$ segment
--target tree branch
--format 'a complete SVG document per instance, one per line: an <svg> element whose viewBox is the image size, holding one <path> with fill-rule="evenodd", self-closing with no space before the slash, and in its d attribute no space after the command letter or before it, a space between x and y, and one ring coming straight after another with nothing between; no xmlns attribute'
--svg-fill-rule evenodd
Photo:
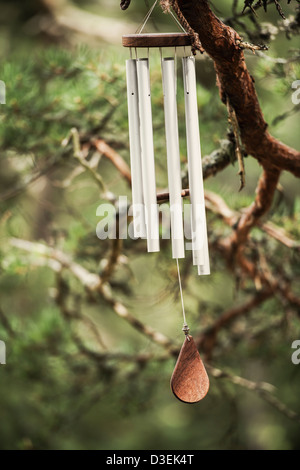
<svg viewBox="0 0 300 470"><path fill-rule="evenodd" d="M243 304L233 307L224 312L217 320L199 335L199 337L195 339L196 344L200 349L204 351L206 360L211 360L212 352L217 340L217 334L221 328L227 328L237 317L244 316L249 313L255 308L260 305L268 299L272 297L273 293L271 289L266 289L256 293L253 297L248 300Z"/></svg>
<svg viewBox="0 0 300 470"><path fill-rule="evenodd" d="M131 185L131 172L129 167L123 158L110 146L102 139L93 139L92 143L101 155L102 153L106 158L110 160L127 182Z"/></svg>
<svg viewBox="0 0 300 470"><path fill-rule="evenodd" d="M236 250L245 244L252 228L257 225L262 216L267 213L271 206L276 188L278 183L280 172L274 169L270 170L264 170L259 181L256 192L256 199L245 212L241 217L236 228L232 233L227 241L228 245L232 246L232 250Z"/></svg>
<svg viewBox="0 0 300 470"><path fill-rule="evenodd" d="M43 244L15 238L10 238L10 244L15 247L21 249L45 259L47 265L56 272L60 272L64 268L69 270L92 295L99 294L112 308L115 313L126 321L138 331L147 336L153 341L171 351L175 350L173 344L164 334L157 331L150 326L143 323L129 312L126 306L114 298L109 285L103 282L101 277L94 273L89 272L86 268L77 263L70 257L62 251Z"/></svg>
<svg viewBox="0 0 300 470"><path fill-rule="evenodd" d="M167 355L158 359L164 360L171 356L177 357L179 351L179 347L173 344L166 336L149 326L144 324L130 313L124 305L113 298L108 285L106 284L102 285L99 276L86 270L85 268L75 262L67 255L61 251L40 243L34 243L26 240L11 238L9 243L13 246L41 257L45 264L58 273L64 268L68 269L92 294L98 291L102 298L110 304L117 315L125 320L130 324L138 331L149 337L152 341L161 346L166 350ZM278 400L274 394L275 389L271 384L254 382L239 376L233 375L212 366L213 365L206 364L209 374L217 379L222 378L228 379L233 383L258 393L263 398L270 403L279 411L291 419L299 420L299 415L292 410L288 409L285 404ZM107 352L99 353L87 349L84 344L76 342L81 351L96 360L102 360L114 357L114 353ZM142 356L136 355L134 361L143 361L151 360L153 356ZM260 298L258 294L258 298L254 298L249 302L253 302L257 305L266 298L263 296ZM232 317L236 316L248 310L247 305L239 311L230 315ZM123 359L130 360L133 358L125 355ZM53 262L48 264L48 260Z"/></svg>
<svg viewBox="0 0 300 470"><path fill-rule="evenodd" d="M275 167L279 170L286 170L300 178L300 153L272 137L269 132L255 91L254 81L247 68L243 52L238 43L241 39L235 30L221 22L215 15L210 8L207 0L200 0L196 2L192 0L176 0L182 13L194 31L198 33L202 46L214 61L221 98L225 105L227 97L236 114L242 139L246 152L258 160L266 169Z"/></svg>

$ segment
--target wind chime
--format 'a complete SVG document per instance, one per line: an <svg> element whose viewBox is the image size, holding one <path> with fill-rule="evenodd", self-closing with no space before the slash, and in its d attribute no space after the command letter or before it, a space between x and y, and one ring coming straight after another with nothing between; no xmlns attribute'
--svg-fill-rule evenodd
<svg viewBox="0 0 300 470"><path fill-rule="evenodd" d="M182 64L185 104L185 113L188 171L191 218L191 236L193 263L197 268L199 276L210 274L201 156L196 84L195 56L185 54L185 48L191 46L191 37L186 31L179 33L143 34L142 31L158 0L155 1L138 33L122 37L123 46L130 48L130 58L126 62L127 92L131 170L132 176L132 208L134 236L147 239L147 252L156 252L160 251L159 234L159 216L157 200L150 81L149 48L156 48L160 50L164 103L166 148L172 248L172 257L176 260L183 315L183 330L185 337L171 380L171 388L175 396L180 400L187 403L197 403L207 394L209 387L209 380L204 366L186 321L179 266L179 259L185 258L185 245L183 221L182 185L181 178L177 105L176 54L177 48L184 48ZM163 57L163 48L173 48L175 57ZM140 56L140 49L148 51L147 55Z"/></svg>

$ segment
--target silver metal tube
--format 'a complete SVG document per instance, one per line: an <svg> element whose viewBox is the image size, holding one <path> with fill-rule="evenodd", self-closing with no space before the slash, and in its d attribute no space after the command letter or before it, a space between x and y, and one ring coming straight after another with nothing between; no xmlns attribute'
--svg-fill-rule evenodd
<svg viewBox="0 0 300 470"><path fill-rule="evenodd" d="M183 67L184 88L185 96L186 130L187 144L188 164L189 182L191 205L193 260L193 264L199 266L198 274L209 274L210 268L209 264L206 219L201 157L200 136L198 113L196 84L195 61L195 57L185 57L182 59Z"/></svg>
<svg viewBox="0 0 300 470"><path fill-rule="evenodd" d="M158 209L156 195L156 187L155 168L153 138L152 116L150 82L149 61L146 57L142 59L138 59L137 64L138 88L139 104L140 126L141 151L142 159L142 171L143 193L145 208L145 215L147 234L147 246L148 252L156 252L160 250L159 241L159 228Z"/></svg>
<svg viewBox="0 0 300 470"><path fill-rule="evenodd" d="M137 60L135 59L128 59L126 63L127 91L128 112L129 130L130 153L131 171L132 203L133 227L133 233L136 238L140 237L142 238L146 237L145 213L143 193L142 172L141 152L140 131L139 106L138 99Z"/></svg>
<svg viewBox="0 0 300 470"><path fill-rule="evenodd" d="M164 96L165 127L167 154L168 182L170 209L172 247L172 254L173 258L184 258L185 254L184 243L183 220L181 190L182 192L179 144L177 107L176 94L176 85L175 62L173 58L164 58L162 61L162 73Z"/></svg>

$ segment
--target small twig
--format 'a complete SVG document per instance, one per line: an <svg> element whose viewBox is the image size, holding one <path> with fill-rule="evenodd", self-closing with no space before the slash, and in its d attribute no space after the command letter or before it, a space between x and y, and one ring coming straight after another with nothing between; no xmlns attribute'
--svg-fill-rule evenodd
<svg viewBox="0 0 300 470"><path fill-rule="evenodd" d="M252 297L244 303L240 305L231 308L227 310L211 325L207 329L201 333L201 336L195 340L199 348L203 350L208 360L211 359L212 351L216 343L217 339L217 334L221 328L227 328L236 318L247 315L250 312L256 307L264 302L268 299L273 295L273 291L270 289L265 289L265 290L258 292Z"/></svg>
<svg viewBox="0 0 300 470"><path fill-rule="evenodd" d="M240 39L236 39L236 44L242 49L246 49L251 50L254 55L256 51L264 51L269 49L268 46L264 45L254 45L247 42L243 41Z"/></svg>
<svg viewBox="0 0 300 470"><path fill-rule="evenodd" d="M85 268L72 260L69 256L60 250L51 247L41 243L28 241L26 240L15 238L10 238L10 244L15 247L26 251L37 256L54 261L54 263L49 265L54 271L58 272L58 268L62 269L66 268L79 280L82 285L92 292L98 291L102 279L96 274L90 272Z"/></svg>
<svg viewBox="0 0 300 470"><path fill-rule="evenodd" d="M140 321L129 312L126 306L119 301L113 298L111 290L107 283L102 283L102 279L97 275L88 271L82 266L74 262L70 257L60 250L48 246L41 243L27 241L21 239L11 238L9 243L13 246L46 259L46 264L57 272L59 267L67 269L73 274L90 293L94 294L98 293L113 309L117 315L125 320L138 331L145 335L158 344L173 352L175 346L166 336ZM49 258L56 264L47 263Z"/></svg>
<svg viewBox="0 0 300 470"><path fill-rule="evenodd" d="M211 367L210 365L206 365L209 373L216 379L225 378L229 379L231 382L249 390L253 390L266 393L273 393L277 390L273 385L265 382L255 382L236 375L233 375L223 370L221 370L215 367Z"/></svg>
<svg viewBox="0 0 300 470"><path fill-rule="evenodd" d="M220 141L220 147L215 150L210 154L203 157L202 160L202 165L203 179L206 179L212 176L214 176L225 168L234 161L236 157L234 153L234 145L232 141L228 139L224 139ZM157 201L160 202L169 201L169 192L164 192L157 195ZM183 189L181 193L181 197L189 197L189 189ZM183 176L183 180L187 179L188 176L187 173Z"/></svg>
<svg viewBox="0 0 300 470"><path fill-rule="evenodd" d="M161 193L157 194L157 202L164 202L169 200L169 192L163 192L165 193ZM181 191L181 196L182 198L187 197L189 197L190 193L190 191L189 189L185 189Z"/></svg>
<svg viewBox="0 0 300 470"><path fill-rule="evenodd" d="M240 212L234 211L228 207L223 198L219 195L211 191L206 190L205 193L206 208L217 214L230 226L235 226L241 214ZM276 226L275 224L269 221L265 222L258 221L257 225L260 229L279 242L285 246L292 249L300 250L300 242L297 241L291 238L289 234L281 227Z"/></svg>
<svg viewBox="0 0 300 470"><path fill-rule="evenodd" d="M235 225L239 217L239 213L234 211L228 207L223 198L219 195L211 191L205 190L205 197L206 207L213 212L217 214L230 226Z"/></svg>
<svg viewBox="0 0 300 470"><path fill-rule="evenodd" d="M265 401L272 405L275 409L289 418L300 422L300 418L299 414L292 410L291 410L276 397L274 395L276 388L271 384L264 382L257 382L251 381L242 377L228 373L217 368L206 365L208 373L218 380L223 378L228 379L233 383L242 387L248 390L257 392Z"/></svg>
<svg viewBox="0 0 300 470"><path fill-rule="evenodd" d="M263 5L265 11L267 11L267 5L268 5L273 2L269 2L266 0L258 0L256 4L253 9L252 3L253 5L254 1L255 0L245 0L244 3L245 4L242 13L244 13L245 9L248 7L255 16L257 16L256 12L254 8L258 8L262 6ZM285 19L285 16L283 11L280 5L278 0L273 0L276 6L276 8L280 16L284 19ZM290 0L287 2L289 3L291 1Z"/></svg>
<svg viewBox="0 0 300 470"><path fill-rule="evenodd" d="M235 139L235 149L236 157L238 161L239 169L238 174L240 178L240 186L239 191L241 191L245 186L245 170L243 157L242 153L240 135L239 130L239 126L235 111L234 109L231 105L228 97L227 96L227 101L228 119L232 127Z"/></svg>
<svg viewBox="0 0 300 470"><path fill-rule="evenodd" d="M63 278L59 270L56 277L56 285L57 289L55 295L55 301L61 312L64 318L68 321L76 321L81 322L87 326L95 338L100 347L104 349L107 349L103 341L97 326L91 318L87 316L82 315L78 306L78 300L76 303L76 310L72 309L67 306L67 300L69 292L69 287L66 282ZM79 337L74 333L73 334L74 342Z"/></svg>
<svg viewBox="0 0 300 470"><path fill-rule="evenodd" d="M71 260L66 254L58 250L49 247L43 244L14 238L10 240L11 245L37 255L45 259L46 265L49 258L55 261L55 271L58 271L57 265L60 265L60 269L67 268L89 290L93 293L97 289L102 298L110 304L117 315L125 320L137 330L147 336L153 341L166 349L168 355L177 356L179 350L166 336L149 326L144 324L130 313L124 305L113 298L112 294L107 284L99 285L99 276L89 272L84 268ZM289 409L273 395L275 389L273 385L262 382L257 383L235 375L233 375L207 364L206 366L210 375L216 379L225 378L229 380L233 383L252 391L256 392L279 411L291 419L299 420L299 416L293 411ZM77 341L80 350L90 357L92 356L97 360L110 357L110 353L95 353L88 349L81 343ZM95 278L97 278L97 283L95 286ZM51 269L54 266L50 265Z"/></svg>
<svg viewBox="0 0 300 470"><path fill-rule="evenodd" d="M105 184L102 178L99 173L95 170L83 156L80 143L80 139L78 131L75 127L70 130L69 136L63 140L62 145L64 146L68 145L69 137L72 137L73 145L73 155L79 162L91 175L103 191L104 193L108 192Z"/></svg>
<svg viewBox="0 0 300 470"><path fill-rule="evenodd" d="M119 257L121 252L122 242L122 240L117 236L116 238L111 241L111 250L110 255L104 268L101 274L102 283L103 282L107 282L111 277L113 273L118 262Z"/></svg>
<svg viewBox="0 0 300 470"><path fill-rule="evenodd" d="M111 147L102 139L96 139L92 141L92 143L98 151L111 161L125 179L131 186L131 172L129 167L123 158Z"/></svg>
<svg viewBox="0 0 300 470"><path fill-rule="evenodd" d="M270 209L277 186L280 174L280 171L275 169L264 170L259 180L256 192L256 196L255 200L242 215L235 230L230 237L230 246L235 249L239 246L243 246L246 242L251 229L259 223L262 216L266 214L269 209Z"/></svg>
<svg viewBox="0 0 300 470"><path fill-rule="evenodd" d="M292 249L299 250L300 250L300 242L290 238L289 234L281 227L277 227L276 225L269 221L268 222L262 223L258 223L258 227L260 228L273 238L275 239L287 247Z"/></svg>
<svg viewBox="0 0 300 470"><path fill-rule="evenodd" d="M247 1L249 2L246 1L242 13L244 13L247 7L248 7L255 16L257 16L256 12L252 6L253 1L251 2Z"/></svg>

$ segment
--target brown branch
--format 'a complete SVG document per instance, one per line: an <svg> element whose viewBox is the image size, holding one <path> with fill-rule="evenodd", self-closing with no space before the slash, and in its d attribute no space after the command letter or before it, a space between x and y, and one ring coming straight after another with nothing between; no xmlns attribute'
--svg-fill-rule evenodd
<svg viewBox="0 0 300 470"><path fill-rule="evenodd" d="M195 339L197 345L200 349L204 351L206 360L211 360L212 352L217 340L217 334L221 328L226 328L237 318L245 315L251 312L255 308L260 305L269 298L273 295L273 291L269 289L266 289L256 293L252 298L251 298L243 304L231 308L226 311L210 326L204 331L203 331L199 337Z"/></svg>
<svg viewBox="0 0 300 470"><path fill-rule="evenodd" d="M10 238L10 244L15 247L24 250L37 256L45 260L43 264L48 266L56 272L59 272L63 269L68 269L86 289L92 295L100 295L102 299L106 301L117 315L122 318L138 331L148 337L153 341L167 349L173 353L174 349L173 343L162 333L158 332L150 326L145 324L130 313L125 305L113 297L110 287L107 283L103 283L101 277L94 273L90 272L85 268L79 264L73 261L71 257L60 250L41 243L37 243L22 239Z"/></svg>
<svg viewBox="0 0 300 470"><path fill-rule="evenodd" d="M256 287L260 289L263 286L270 288L273 284L273 292L275 292L274 283L270 282L269 276L263 271L258 271L256 264L245 257L244 253L250 232L253 227L259 225L261 219L269 210L271 206L281 171L268 169L263 171L257 186L255 201L243 213L231 234L220 242L224 249L224 255L230 267L237 265L254 280Z"/></svg>
<svg viewBox="0 0 300 470"><path fill-rule="evenodd" d="M236 225L237 221L241 217L241 213L234 211L230 209L221 196L213 192L206 190L205 195L206 208L211 211L218 215L230 226ZM291 238L289 234L281 227L276 226L275 224L269 221L265 222L259 221L258 222L257 226L263 231L271 237L275 239L282 244L287 247L291 249L300 250L300 242L297 241Z"/></svg>
<svg viewBox="0 0 300 470"><path fill-rule="evenodd" d="M235 157L234 152L234 144L230 138L231 137L229 134L229 139L224 139L220 141L220 148L216 149L210 154L202 158L202 165L203 179L206 179L212 176L214 176L225 168L231 163L233 162ZM169 192L165 192L157 194L157 202L169 201ZM190 193L188 188L181 191L181 197L188 197ZM188 176L186 174L183 179L184 179Z"/></svg>
<svg viewBox="0 0 300 470"><path fill-rule="evenodd" d="M295 295L291 289L291 284L284 279L274 277L270 271L266 260L263 253L258 253L260 262L256 263L247 258L244 253L244 246L252 227L256 225L267 234L289 248L296 250L300 250L300 243L290 238L284 229L276 226L270 222L263 222L259 219L267 210L273 198L272 194L276 188L276 177L273 181L272 187L264 183L270 183L271 179L262 177L260 181L257 199L240 217L238 212L232 211L220 196L208 191L205 192L206 207L210 210L219 215L230 226L235 228L230 236L215 242L215 247L220 251L231 267L237 264L244 274L253 280L258 290L263 288L282 298L292 306L299 315L300 309L300 298ZM265 200L265 205L260 206L260 200Z"/></svg>
<svg viewBox="0 0 300 470"><path fill-rule="evenodd" d="M92 143L98 151L111 161L125 179L131 186L131 174L129 166L127 164L123 158L111 147L103 140L101 139L95 139Z"/></svg>
<svg viewBox="0 0 300 470"><path fill-rule="evenodd" d="M196 2L192 0L176 0L182 13L194 31L198 33L202 46L214 61L221 98L225 105L227 97L235 111L237 118L242 139L246 152L258 160L266 169L275 167L279 170L286 170L298 177L300 176L300 153L272 137L269 132L257 97L252 77L247 69L243 52L238 43L241 39L235 30L221 22L215 15L210 8L207 0L200 0Z"/></svg>
<svg viewBox="0 0 300 470"><path fill-rule="evenodd" d="M239 127L235 111L231 105L229 100L227 96L226 104L228 111L228 120L232 127L233 132L235 141L235 152L239 167L238 175L240 176L240 185L239 192L245 187L245 169L240 140L240 136Z"/></svg>
<svg viewBox="0 0 300 470"><path fill-rule="evenodd" d="M166 336L149 326L144 324L130 313L125 306L113 298L110 290L107 284L101 285L100 278L95 274L88 271L83 267L72 260L71 258L61 251L40 243L35 243L25 240L13 238L9 240L11 245L42 258L43 264L47 265L56 272L60 272L64 268L68 269L82 284L86 288L93 293L97 290L102 297L110 304L117 315L125 320L138 331L149 337L152 341L161 346L166 350L167 355L177 357L180 347L173 344ZM225 378L238 385L250 390L255 391L282 413L290 418L299 420L299 415L289 408L275 397L274 392L274 388L271 384L265 383L257 383L219 369L207 364L206 366L210 375L216 378ZM98 361L106 359L113 358L114 354L109 352L97 353L86 348L84 344L77 341L77 345L82 352ZM142 362L149 360L152 357L137 355L136 360ZM162 356L160 360L164 360L168 357ZM125 360L133 358L124 356ZM53 262L48 264L48 260ZM122 354L120 359L123 359Z"/></svg>
<svg viewBox="0 0 300 470"><path fill-rule="evenodd" d="M259 223L261 217L267 213L271 206L280 175L279 171L275 169L264 170L261 176L257 187L255 200L251 205L244 213L241 217L236 228L225 243L231 246L231 251L236 251L246 243L249 234L252 228Z"/></svg>
<svg viewBox="0 0 300 470"><path fill-rule="evenodd" d="M262 398L272 406L278 411L286 416L290 419L300 422L300 415L294 411L290 409L283 403L274 395L275 387L268 383L262 382L254 382L238 376L234 376L216 368L212 368L211 366L207 365L207 369L210 375L211 375L215 378L221 379L222 378L229 378L231 382L235 384L243 387L249 390L255 391Z"/></svg>
<svg viewBox="0 0 300 470"><path fill-rule="evenodd" d="M111 249L110 254L107 260L106 259L106 264L101 274L102 283L103 282L108 282L112 275L118 263L121 252L122 245L122 241L119 237L115 237L117 238L111 240Z"/></svg>
<svg viewBox="0 0 300 470"><path fill-rule="evenodd" d="M300 250L300 242L292 239L286 232L282 227L278 227L271 222L269 221L265 223L259 223L258 226L260 228L264 231L270 236L280 242L287 247L292 249L299 250Z"/></svg>
<svg viewBox="0 0 300 470"><path fill-rule="evenodd" d="M235 225L240 214L236 212L229 208L221 196L215 193L205 190L205 199L206 207L213 212L217 214L230 226Z"/></svg>
<svg viewBox="0 0 300 470"><path fill-rule="evenodd" d="M157 201L158 203L161 202L169 201L169 192L163 192L165 193L161 193L157 194ZM181 191L181 196L182 198L187 197L189 197L190 193L190 191L189 189L185 189Z"/></svg>

